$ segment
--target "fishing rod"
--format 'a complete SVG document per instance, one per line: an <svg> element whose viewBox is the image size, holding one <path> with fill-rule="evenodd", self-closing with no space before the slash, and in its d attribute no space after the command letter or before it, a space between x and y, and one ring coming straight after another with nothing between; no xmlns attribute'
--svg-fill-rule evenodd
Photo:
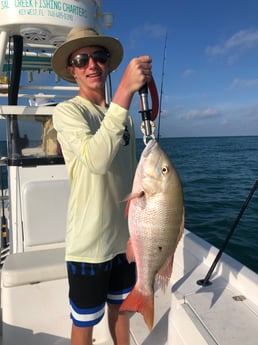
<svg viewBox="0 0 258 345"><path fill-rule="evenodd" d="M145 145L148 137L154 138L154 134L155 126L154 121L158 115L158 133L157 140L159 140L160 134L161 110L161 106L163 91L164 74L165 66L165 62L167 37L167 33L166 31L165 39L163 55L162 70L162 74L160 92L160 102L155 82L153 78L150 83L146 83L140 88L139 93L141 101L141 108L140 112L142 115L142 124L141 129L144 135L143 138ZM148 101L148 89L150 90L152 103L152 110L149 106Z"/></svg>
<svg viewBox="0 0 258 345"><path fill-rule="evenodd" d="M204 279L198 280L197 283L199 285L206 286L211 285L210 278L214 270L224 251L236 228L239 223L241 218L245 211L257 188L258 186L258 180L256 180L251 189L245 201L242 206L238 215L223 244L213 262L209 270Z"/></svg>

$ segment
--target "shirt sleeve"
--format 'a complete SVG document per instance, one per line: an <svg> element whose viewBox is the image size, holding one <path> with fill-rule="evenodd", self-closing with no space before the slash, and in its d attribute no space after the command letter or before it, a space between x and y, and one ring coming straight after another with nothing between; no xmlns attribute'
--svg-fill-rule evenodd
<svg viewBox="0 0 258 345"><path fill-rule="evenodd" d="M79 107L73 102L64 102L56 106L53 116L54 126L58 134L58 139L61 145L64 156L67 160L72 159L72 156L76 156L79 160L89 168L92 173L99 174L105 174L109 168L118 150L125 129L125 125L128 120L128 111L115 103L111 103L109 108L102 119L98 119L99 124L96 123L96 119L99 115L94 107ZM94 118L94 112L96 113Z"/></svg>

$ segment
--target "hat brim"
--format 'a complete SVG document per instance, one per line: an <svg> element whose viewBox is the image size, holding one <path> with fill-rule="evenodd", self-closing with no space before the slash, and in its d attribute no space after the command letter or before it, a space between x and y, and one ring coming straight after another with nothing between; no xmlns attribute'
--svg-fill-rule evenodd
<svg viewBox="0 0 258 345"><path fill-rule="evenodd" d="M68 72L67 65L68 59L73 52L84 47L91 46L101 46L105 48L109 51L110 55L110 62L109 71L111 72L117 68L121 62L123 57L123 48L120 42L116 39L111 37L105 36L95 36L93 37L82 37L65 43L58 48L55 52L52 59L52 67L56 74L65 80L73 83L77 83L76 82L72 75Z"/></svg>

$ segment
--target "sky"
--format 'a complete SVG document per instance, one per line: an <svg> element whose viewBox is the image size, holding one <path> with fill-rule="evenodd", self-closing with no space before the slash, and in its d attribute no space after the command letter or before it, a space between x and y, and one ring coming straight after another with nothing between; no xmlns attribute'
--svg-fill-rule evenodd
<svg viewBox="0 0 258 345"><path fill-rule="evenodd" d="M111 12L115 18L111 29L103 29L103 34L118 38L124 46L124 57L122 63L112 75L112 82L113 94L128 63L133 57L146 54L152 57L153 76L157 87L160 99L160 134L164 137L180 137L258 135L258 0L163 0L157 1L137 0L102 0L103 12ZM137 137L143 136L140 131L141 117L139 110L139 96L136 92L130 108L130 112L134 120Z"/></svg>
<svg viewBox="0 0 258 345"><path fill-rule="evenodd" d="M160 116L160 132L163 137L215 136L240 135L258 135L258 0L197 0L129 1L103 0L103 12L112 12L114 16L114 21L111 29L103 30L103 34L119 38L124 47L124 60L116 72L112 74L113 86L114 91L127 64L133 57L146 54L152 56L153 76L161 99ZM139 113L139 96L135 94L130 110L138 130L141 117Z"/></svg>

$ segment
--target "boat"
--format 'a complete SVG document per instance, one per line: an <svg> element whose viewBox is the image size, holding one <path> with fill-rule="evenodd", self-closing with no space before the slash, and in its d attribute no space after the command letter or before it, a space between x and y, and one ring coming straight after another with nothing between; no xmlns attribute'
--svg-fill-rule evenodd
<svg viewBox="0 0 258 345"><path fill-rule="evenodd" d="M1 271L1 329L0 344L5 345L49 345L70 344L71 321L69 317L67 274L64 259L66 211L69 194L68 178L63 159L51 124L54 104L65 98L72 97L77 91L76 87L58 80L51 68L51 57L56 47L63 42L69 30L74 26L87 25L101 31L102 27L109 28L112 24L112 13L102 13L102 4L100 0L26 1L2 0L1 4L0 43L0 91L1 101L0 110L1 124L6 125L7 155L0 159L1 167L6 167L8 174L8 191L0 197L6 206L6 224L9 230L2 229L1 255L4 259ZM141 314L130 313L130 335L131 345L243 345L256 345L258 337L258 274L219 250L190 231L186 228L176 251L170 284L165 292L155 285L155 318L152 332L147 328ZM94 329L93 344L112 345L106 317ZM47 75L47 83L33 84L38 74ZM27 76L27 82L21 83Z"/></svg>

